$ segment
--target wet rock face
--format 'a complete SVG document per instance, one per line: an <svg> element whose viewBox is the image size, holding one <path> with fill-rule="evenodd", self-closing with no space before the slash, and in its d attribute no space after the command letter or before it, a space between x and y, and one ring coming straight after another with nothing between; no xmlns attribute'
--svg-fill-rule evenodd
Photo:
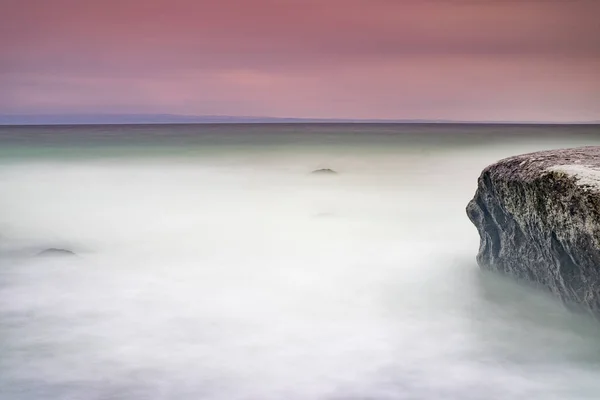
<svg viewBox="0 0 600 400"><path fill-rule="evenodd" d="M545 287L558 296L568 305L582 306L600 316L600 147L584 147L526 154L502 160L484 169L479 179L476 194L467 207L467 214L479 231L480 245L477 261L482 268L504 273Z"/></svg>

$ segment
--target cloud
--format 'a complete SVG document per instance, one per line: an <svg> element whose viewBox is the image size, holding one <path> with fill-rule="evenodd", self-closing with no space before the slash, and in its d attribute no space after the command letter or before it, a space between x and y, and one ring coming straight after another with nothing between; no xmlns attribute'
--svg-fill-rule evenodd
<svg viewBox="0 0 600 400"><path fill-rule="evenodd" d="M600 118L599 82L600 38L600 2L596 0L447 0L27 0L4 0L0 20L0 111L79 110L111 110L188 113L371 118L469 117L548 118L560 115Z"/></svg>
<svg viewBox="0 0 600 400"><path fill-rule="evenodd" d="M0 108L14 112L25 110L55 112L161 112L185 114L215 114L264 115L285 117L396 118L484 119L495 120L597 120L600 101L600 80L595 79L600 63L582 66L569 60L562 63L541 63L535 58L487 58L422 56L408 60L400 59L383 64L378 62L327 67L318 70L267 72L239 69L216 70L211 72L197 71L151 78L73 77L68 74L51 75L23 73L13 75L5 93L13 93L7 102L0 101Z"/></svg>
<svg viewBox="0 0 600 400"><path fill-rule="evenodd" d="M124 68L173 68L189 65L197 68L248 67L324 63L363 59L436 54L513 55L600 56L600 25L595 21L600 12L600 2L595 0L547 1L509 1L345 0L117 0L78 1L68 0L11 0L0 14L2 63L5 69L34 68L38 65L106 70Z"/></svg>

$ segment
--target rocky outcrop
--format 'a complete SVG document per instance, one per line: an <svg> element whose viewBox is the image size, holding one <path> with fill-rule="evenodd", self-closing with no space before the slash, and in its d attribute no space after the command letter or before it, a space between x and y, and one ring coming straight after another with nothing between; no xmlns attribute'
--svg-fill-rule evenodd
<svg viewBox="0 0 600 400"><path fill-rule="evenodd" d="M527 154L505 159L485 168L478 180L478 186L474 199L467 205L467 214L479 231L480 245L477 261L482 268L504 273L545 287L558 296L568 305L580 305L600 316L600 147L584 147L582 148L555 150Z"/></svg>

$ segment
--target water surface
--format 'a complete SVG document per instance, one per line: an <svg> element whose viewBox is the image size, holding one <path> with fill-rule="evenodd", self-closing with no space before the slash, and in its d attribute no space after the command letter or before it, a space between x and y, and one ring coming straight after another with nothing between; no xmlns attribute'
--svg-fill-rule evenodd
<svg viewBox="0 0 600 400"><path fill-rule="evenodd" d="M480 169L500 158L529 151L600 143L599 127L466 125L306 125L241 125L0 127L0 398L15 400L50 399L170 399L350 399L596 399L600 389L600 325L587 317L566 312L554 298L502 278L480 272L474 260L479 240L463 209L474 193ZM47 247L70 248L78 257L40 258L34 254ZM340 173L334 176L310 175L316 168L332 168Z"/></svg>

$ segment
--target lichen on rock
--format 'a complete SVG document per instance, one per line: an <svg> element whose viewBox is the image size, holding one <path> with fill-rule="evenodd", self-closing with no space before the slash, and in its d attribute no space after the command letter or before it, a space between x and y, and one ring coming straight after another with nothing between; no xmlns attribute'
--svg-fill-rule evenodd
<svg viewBox="0 0 600 400"><path fill-rule="evenodd" d="M479 231L480 245L477 261L482 268L504 273L545 287L569 305L580 305L600 316L600 146L545 151L507 158L485 168L479 178L476 194L467 207L467 214Z"/></svg>

